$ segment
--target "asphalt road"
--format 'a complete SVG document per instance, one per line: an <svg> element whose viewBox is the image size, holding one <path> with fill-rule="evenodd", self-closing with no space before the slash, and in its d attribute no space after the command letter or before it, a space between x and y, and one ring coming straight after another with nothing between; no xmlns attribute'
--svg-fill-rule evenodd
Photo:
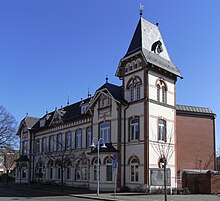
<svg viewBox="0 0 220 201"><path fill-rule="evenodd" d="M66 201L91 201L91 199L78 198L69 196L65 196L59 193L53 192L53 193L28 189L27 190L23 189L8 188L4 187L0 187L0 201L25 201L23 200L31 201L61 201L59 200Z"/></svg>

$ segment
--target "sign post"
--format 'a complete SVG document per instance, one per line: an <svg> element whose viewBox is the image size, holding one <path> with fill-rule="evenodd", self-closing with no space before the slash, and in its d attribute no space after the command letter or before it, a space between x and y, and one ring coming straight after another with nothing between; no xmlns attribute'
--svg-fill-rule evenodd
<svg viewBox="0 0 220 201"><path fill-rule="evenodd" d="M114 200L116 195L117 180L117 167L118 165L117 160L117 156L115 153L113 156L113 162L114 176Z"/></svg>

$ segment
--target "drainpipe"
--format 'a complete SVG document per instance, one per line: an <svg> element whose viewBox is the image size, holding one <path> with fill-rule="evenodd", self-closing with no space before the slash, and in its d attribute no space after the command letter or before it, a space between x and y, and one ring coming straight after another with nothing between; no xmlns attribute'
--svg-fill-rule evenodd
<svg viewBox="0 0 220 201"><path fill-rule="evenodd" d="M124 164L123 179L123 186L125 189L126 183L126 110L128 109L129 105L127 105L124 110L124 151L123 149L124 153L123 152L124 156Z"/></svg>

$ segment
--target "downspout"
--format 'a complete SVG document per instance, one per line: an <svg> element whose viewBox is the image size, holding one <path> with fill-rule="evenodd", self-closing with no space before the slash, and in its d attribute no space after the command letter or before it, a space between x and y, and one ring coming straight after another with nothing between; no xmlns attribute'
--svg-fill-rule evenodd
<svg viewBox="0 0 220 201"><path fill-rule="evenodd" d="M32 154L32 133L30 129L29 131L30 140L29 147L29 164L28 179L28 184L29 188L31 185L31 171L32 167L31 169Z"/></svg>
<svg viewBox="0 0 220 201"><path fill-rule="evenodd" d="M123 156L124 154L124 163L123 178L123 186L125 190L126 182L126 110L128 109L129 105L127 105L124 110L124 148L123 152L124 150Z"/></svg>

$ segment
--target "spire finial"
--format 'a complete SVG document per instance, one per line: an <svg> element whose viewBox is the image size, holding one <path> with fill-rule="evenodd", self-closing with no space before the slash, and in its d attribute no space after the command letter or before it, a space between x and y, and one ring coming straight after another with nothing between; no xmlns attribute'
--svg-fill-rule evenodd
<svg viewBox="0 0 220 201"><path fill-rule="evenodd" d="M105 77L106 80L106 83L108 83L108 75L106 75L106 79Z"/></svg>
<svg viewBox="0 0 220 201"><path fill-rule="evenodd" d="M88 89L88 98L92 97L91 96L89 86Z"/></svg>
<svg viewBox="0 0 220 201"><path fill-rule="evenodd" d="M67 101L67 106L69 106L70 100L69 101L70 92L68 92Z"/></svg>
<svg viewBox="0 0 220 201"><path fill-rule="evenodd" d="M140 16L141 18L143 13L144 8L143 4L140 3L140 14L139 12Z"/></svg>

